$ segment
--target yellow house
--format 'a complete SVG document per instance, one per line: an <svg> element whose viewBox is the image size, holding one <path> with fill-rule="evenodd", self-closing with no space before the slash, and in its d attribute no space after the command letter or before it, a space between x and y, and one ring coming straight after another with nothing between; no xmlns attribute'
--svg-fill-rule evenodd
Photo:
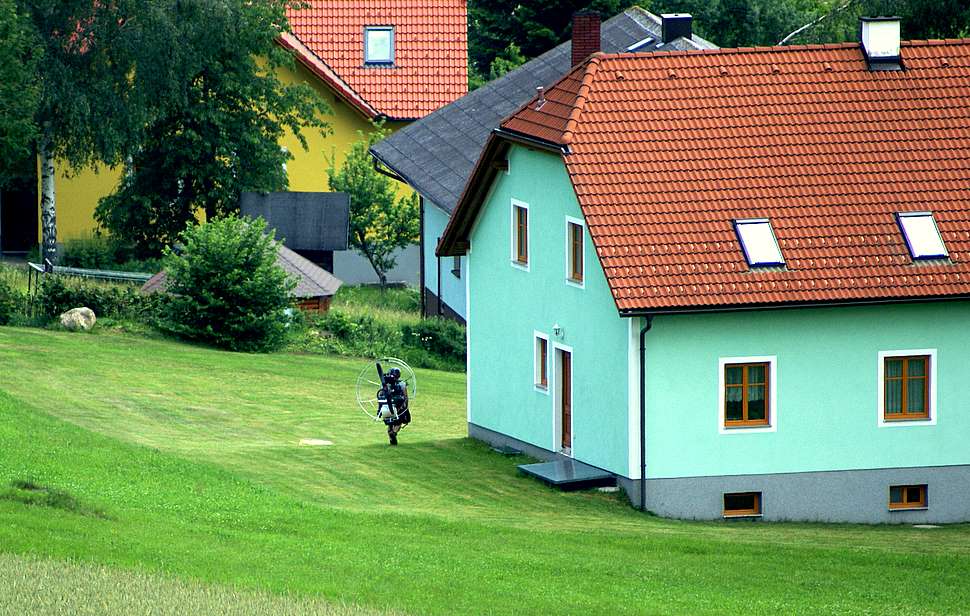
<svg viewBox="0 0 970 616"><path fill-rule="evenodd" d="M467 24L465 0L428 0L422 3L400 0L313 0L303 9L289 11L292 32L281 35L276 42L295 55L295 67L277 72L284 83L309 83L331 107L332 114L325 117L332 130L326 137L316 132L304 132L310 149L305 152L294 135L288 133L279 144L295 156L287 165L289 190L303 192L328 190L326 171L330 156L335 153L338 165L360 131L369 131L372 120L384 120L387 128L395 130L459 98L467 92ZM72 175L60 164L56 178L57 242L92 236L97 226L93 214L100 199L114 191L121 177L122 168L86 169ZM39 240L39 180L29 216L23 205L25 192L0 194L0 251L16 252Z"/></svg>

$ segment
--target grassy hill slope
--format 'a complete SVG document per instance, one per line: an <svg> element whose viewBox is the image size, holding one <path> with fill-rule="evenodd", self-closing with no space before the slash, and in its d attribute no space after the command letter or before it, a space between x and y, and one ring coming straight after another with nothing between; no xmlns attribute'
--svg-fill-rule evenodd
<svg viewBox="0 0 970 616"><path fill-rule="evenodd" d="M49 331L0 328L0 457L0 552L85 561L205 583L417 613L797 613L958 613L970 605L970 527L963 525L930 530L901 527L683 522L658 519L635 512L620 498L595 492L562 494L515 474L515 463L464 437L464 375L420 371L414 424L404 431L400 448L386 447L383 430L354 409L353 383L362 362L313 356L249 356L121 335L73 335ZM303 438L330 439L329 447L300 447Z"/></svg>

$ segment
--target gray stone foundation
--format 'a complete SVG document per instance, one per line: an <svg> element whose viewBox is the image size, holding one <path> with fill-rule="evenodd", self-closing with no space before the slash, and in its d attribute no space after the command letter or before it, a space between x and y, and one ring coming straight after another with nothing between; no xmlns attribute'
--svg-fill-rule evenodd
<svg viewBox="0 0 970 616"><path fill-rule="evenodd" d="M758 519L769 521L787 521L920 524L970 522L970 465L947 466L725 476L654 479L646 480L646 509L663 517L704 520L723 520L723 494L737 492L762 492L762 514ZM555 460L561 455L485 428L468 423L469 436L496 446L510 446L540 460ZM927 484L927 508L920 510L888 510L889 486ZM617 475L617 481L634 506L639 506L641 481Z"/></svg>

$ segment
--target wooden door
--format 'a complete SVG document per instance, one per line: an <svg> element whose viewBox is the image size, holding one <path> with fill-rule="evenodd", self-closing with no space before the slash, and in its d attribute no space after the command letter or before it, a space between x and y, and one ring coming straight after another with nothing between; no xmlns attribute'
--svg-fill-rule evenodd
<svg viewBox="0 0 970 616"><path fill-rule="evenodd" d="M563 449L571 449L571 398L572 384L571 353L565 351L561 351L561 389L560 394L562 418L561 416L562 436L562 440L561 444Z"/></svg>

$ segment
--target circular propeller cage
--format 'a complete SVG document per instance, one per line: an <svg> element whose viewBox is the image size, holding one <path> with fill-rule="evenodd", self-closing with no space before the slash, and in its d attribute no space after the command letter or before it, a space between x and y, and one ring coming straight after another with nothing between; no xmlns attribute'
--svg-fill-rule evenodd
<svg viewBox="0 0 970 616"><path fill-rule="evenodd" d="M406 384L409 401L413 401L417 394L417 381L413 369L404 361L396 358L386 357L374 361L363 368L356 379L356 399L361 410L375 421L382 420L378 415L379 406L378 393L381 388L376 364L380 364L386 375L392 368L397 368L400 372L400 381Z"/></svg>

